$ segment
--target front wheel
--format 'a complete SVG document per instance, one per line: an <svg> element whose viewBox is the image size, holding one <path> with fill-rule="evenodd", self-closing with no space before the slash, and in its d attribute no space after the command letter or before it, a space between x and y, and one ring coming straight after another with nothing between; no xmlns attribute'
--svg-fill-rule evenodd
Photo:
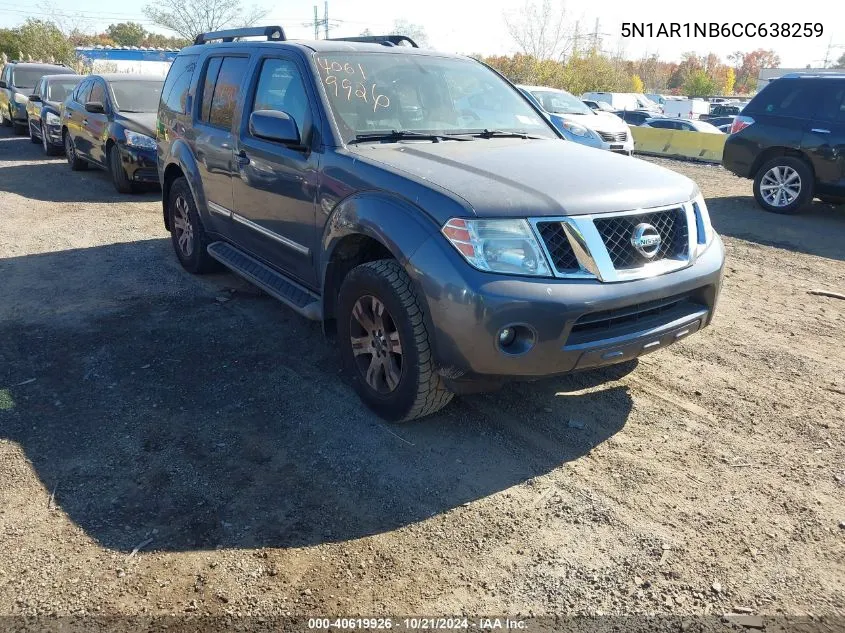
<svg viewBox="0 0 845 633"><path fill-rule="evenodd" d="M108 152L108 157L109 169L115 189L120 193L131 193L135 191L135 186L129 179L122 164L119 149L113 145Z"/></svg>
<svg viewBox="0 0 845 633"><path fill-rule="evenodd" d="M793 214L799 212L813 197L814 180L812 171L806 162L799 158L788 156L780 156L772 159L761 166L754 179L753 190L755 198L759 205L767 211L783 214Z"/></svg>
<svg viewBox="0 0 845 633"><path fill-rule="evenodd" d="M378 260L355 267L344 279L338 296L337 329L343 364L358 395L379 416L393 422L403 422L431 414L446 406L453 396L435 370L429 333L424 320L420 302L404 269L395 260Z"/></svg>
<svg viewBox="0 0 845 633"><path fill-rule="evenodd" d="M65 150L67 161L72 171L81 171L87 169L87 162L83 159L79 158L76 152L74 143L70 133L66 131L64 138Z"/></svg>
<svg viewBox="0 0 845 633"><path fill-rule="evenodd" d="M42 148L45 155L50 156L54 156L59 154L61 150L51 143L47 134L47 130L46 126L42 121L41 131L42 141Z"/></svg>
<svg viewBox="0 0 845 633"><path fill-rule="evenodd" d="M28 125L29 127L29 134L31 143L35 144L39 144L41 142L39 138L34 134L34 130L32 126L32 125L31 121Z"/></svg>
<svg viewBox="0 0 845 633"><path fill-rule="evenodd" d="M0 111L0 121L2 121L3 127L11 127L13 123L12 115L10 109L8 113L8 119L6 111Z"/></svg>

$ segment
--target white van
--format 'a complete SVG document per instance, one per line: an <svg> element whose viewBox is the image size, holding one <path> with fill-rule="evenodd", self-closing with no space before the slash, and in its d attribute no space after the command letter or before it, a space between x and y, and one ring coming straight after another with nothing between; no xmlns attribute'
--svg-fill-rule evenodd
<svg viewBox="0 0 845 633"><path fill-rule="evenodd" d="M582 100L604 101L609 104L616 110L652 110L656 112L660 112L660 106L648 99L645 95L636 93L604 92L586 92L581 97Z"/></svg>
<svg viewBox="0 0 845 633"><path fill-rule="evenodd" d="M710 103L699 99L685 99L676 101L668 101L664 106L663 112L666 117L694 119L699 119L701 115L710 113Z"/></svg>

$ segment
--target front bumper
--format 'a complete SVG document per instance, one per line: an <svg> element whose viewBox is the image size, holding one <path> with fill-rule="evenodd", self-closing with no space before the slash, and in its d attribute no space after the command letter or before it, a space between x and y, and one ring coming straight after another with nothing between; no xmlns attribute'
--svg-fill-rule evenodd
<svg viewBox="0 0 845 633"><path fill-rule="evenodd" d="M434 351L439 373L452 380L491 377L541 377L622 362L662 348L708 325L712 319L722 281L725 251L718 235L705 252L689 267L659 276L627 282L605 283L593 280L530 278L483 273L472 268L438 235L422 245L409 260L407 268L427 302L435 340ZM518 326L533 336L533 346L519 354L508 354L498 345L498 335L502 328ZM631 319L631 311L641 315Z"/></svg>
<svg viewBox="0 0 845 633"><path fill-rule="evenodd" d="M123 166L130 181L138 183L159 184L159 177L157 169L157 163L156 150L135 147L124 144L120 144L120 155Z"/></svg>
<svg viewBox="0 0 845 633"><path fill-rule="evenodd" d="M579 137L566 132L565 136L570 140L577 143L591 147L628 155L633 155L634 147L633 137L628 133L627 140L622 142L615 142L617 141L608 142L595 137Z"/></svg>

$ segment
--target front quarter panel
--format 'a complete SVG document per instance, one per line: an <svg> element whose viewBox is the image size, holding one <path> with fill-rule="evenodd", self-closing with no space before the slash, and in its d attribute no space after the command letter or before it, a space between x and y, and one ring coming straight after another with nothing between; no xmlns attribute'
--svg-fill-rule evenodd
<svg viewBox="0 0 845 633"><path fill-rule="evenodd" d="M160 140L158 155L159 179L162 184L162 202L165 215L165 223L167 227L167 201L169 190L169 182L165 180L170 168L178 168L185 177L189 185L199 212L204 224L212 230L216 228L214 224L214 218L210 217L207 208L207 203L202 186L198 167L194 155L186 141L182 139L176 139L166 147L166 153L162 152L163 147Z"/></svg>

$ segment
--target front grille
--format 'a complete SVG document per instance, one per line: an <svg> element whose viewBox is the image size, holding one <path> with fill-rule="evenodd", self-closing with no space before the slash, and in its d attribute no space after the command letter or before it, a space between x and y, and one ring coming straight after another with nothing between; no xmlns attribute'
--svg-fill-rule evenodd
<svg viewBox="0 0 845 633"><path fill-rule="evenodd" d="M608 310L591 313L582 316L574 324L567 339L566 346L591 343L652 329L695 314L706 308L695 294L686 293L661 299L635 304L612 310Z"/></svg>
<svg viewBox="0 0 845 633"><path fill-rule="evenodd" d="M688 230L685 211L681 208L664 211L595 219L594 224L606 246L612 262L616 270L637 268L651 261L657 261L668 258L674 258L686 256L688 248ZM642 223L648 223L654 227L660 236L661 243L657 253L650 259L643 256L636 250L631 241L635 228Z"/></svg>
<svg viewBox="0 0 845 633"><path fill-rule="evenodd" d="M628 132L611 133L599 131L598 132L599 135L604 142L608 142L623 143L628 140Z"/></svg>
<svg viewBox="0 0 845 633"><path fill-rule="evenodd" d="M570 243L567 238L563 228L561 222L541 222L537 224L537 228L541 236L552 259L552 263L558 272L570 272L579 270L579 265Z"/></svg>

